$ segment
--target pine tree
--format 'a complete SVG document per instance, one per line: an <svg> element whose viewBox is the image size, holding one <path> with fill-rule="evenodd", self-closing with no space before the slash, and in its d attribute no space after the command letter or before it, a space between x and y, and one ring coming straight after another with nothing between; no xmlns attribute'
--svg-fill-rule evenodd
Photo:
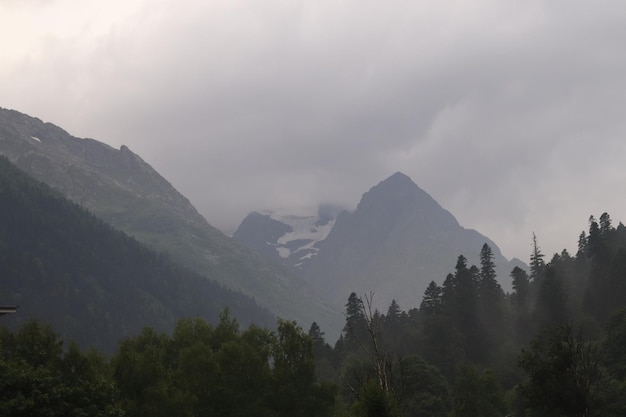
<svg viewBox="0 0 626 417"><path fill-rule="evenodd" d="M456 286L456 290L453 314L456 328L464 335L464 348L467 358L473 361L482 361L486 353L484 347L484 327L481 322L478 292L478 283L479 271L477 267L473 265L468 269L467 266L467 260L463 255L459 255L457 262L455 276Z"/></svg>
<svg viewBox="0 0 626 417"><path fill-rule="evenodd" d="M514 307L517 312L527 311L529 304L529 298L530 280L526 271L516 266L512 271L510 275L512 279L513 295L512 299L514 300Z"/></svg>
<svg viewBox="0 0 626 417"><path fill-rule="evenodd" d="M504 310L505 300L504 293L500 285L496 280L495 265L493 261L494 256L490 247L485 243L482 248L480 255L481 263L478 292L480 303L481 323L485 334L484 349L492 359L495 357L502 346L505 334L505 323Z"/></svg>
<svg viewBox="0 0 626 417"><path fill-rule="evenodd" d="M529 340L532 335L532 324L530 318L530 280L526 271L516 266L510 274L512 279L513 292L511 296L511 302L515 318L514 319L515 326L514 331L518 342L525 343Z"/></svg>
<svg viewBox="0 0 626 417"><path fill-rule="evenodd" d="M364 304L362 299L352 292L349 297L346 307L346 323L343 330L344 337L344 341L348 350L356 350L357 346L363 344L368 338L367 324L364 312Z"/></svg>
<svg viewBox="0 0 626 417"><path fill-rule="evenodd" d="M582 231L578 239L578 250L576 256L579 260L585 257L587 253L588 240L585 231Z"/></svg>
<svg viewBox="0 0 626 417"><path fill-rule="evenodd" d="M313 322L310 327L308 335L311 339L312 343L313 355L316 360L327 359L329 360L332 359L332 349L329 344L325 341L324 337L324 333L316 322Z"/></svg>
<svg viewBox="0 0 626 417"><path fill-rule="evenodd" d="M434 315L439 314L443 311L443 289L439 286L432 280L424 293L423 299L420 305L420 311L426 316L430 316Z"/></svg>
<svg viewBox="0 0 626 417"><path fill-rule="evenodd" d="M480 256L481 260L480 279L480 284L479 286L480 296L485 306L485 302L490 307L496 308L503 300L504 293L496 278L495 267L493 260L494 256L490 247L485 243L482 248ZM497 313L495 310L490 313Z"/></svg>
<svg viewBox="0 0 626 417"><path fill-rule="evenodd" d="M492 250L488 244L484 243L481 250L480 254L481 266L481 280L496 280L494 257Z"/></svg>
<svg viewBox="0 0 626 417"><path fill-rule="evenodd" d="M534 323L538 326L538 329L560 325L566 322L569 316L568 301L568 295L561 277L560 278L554 269L551 267L546 269L545 275L540 284L535 307L533 314Z"/></svg>
<svg viewBox="0 0 626 417"><path fill-rule="evenodd" d="M530 269L531 271L530 276L531 282L539 278L543 272L545 267L545 263L543 259L544 255L541 251L538 245L537 240L535 233L533 233L532 242L532 252L530 258Z"/></svg>

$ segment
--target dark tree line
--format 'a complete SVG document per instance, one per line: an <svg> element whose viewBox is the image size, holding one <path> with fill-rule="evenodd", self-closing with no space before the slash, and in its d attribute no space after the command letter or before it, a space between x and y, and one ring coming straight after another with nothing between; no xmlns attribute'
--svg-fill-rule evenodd
<svg viewBox="0 0 626 417"><path fill-rule="evenodd" d="M314 329L318 374L341 385L340 405L346 414L370 416L379 415L408 416L626 416L626 264L626 229L621 223L615 228L606 212L597 220L592 216L589 221L589 231L581 233L575 257L566 251L556 254L547 263L534 234L528 272L517 267L511 271L513 292L505 294L498 282L491 248L485 243L480 254L480 266L468 265L465 256L459 256L453 271L441 283L431 282L415 308L405 311L393 300L386 313L371 310L371 295L351 294L346 305L346 324L334 348L324 342L320 329Z"/></svg>
<svg viewBox="0 0 626 417"><path fill-rule="evenodd" d="M4 329L0 333L0 371L0 416L173 416L286 416L320 417L333 415L337 388L333 383L317 382L311 340L294 322L279 321L276 332L253 326L241 331L237 322L224 312L215 328L201 319L185 319L178 322L171 337L148 326L140 334L123 340L110 360L93 349L82 353L74 342L65 348L61 339L51 328L32 320L15 332Z"/></svg>

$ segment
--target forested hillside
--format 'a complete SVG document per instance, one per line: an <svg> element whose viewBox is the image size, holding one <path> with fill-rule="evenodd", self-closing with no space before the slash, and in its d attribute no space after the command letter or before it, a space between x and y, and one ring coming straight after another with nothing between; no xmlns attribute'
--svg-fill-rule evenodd
<svg viewBox="0 0 626 417"><path fill-rule="evenodd" d="M130 237L112 227L43 184L32 179L10 164L6 158L0 156L0 293L4 304L20 304L19 314L3 317L3 324L17 325L31 318L44 319L66 338L76 340L83 347L90 346L111 352L121 337L135 334L147 325L153 326L160 331L171 330L177 320L183 317L201 317L209 321L216 321L221 311L228 306L233 316L244 324L273 325L274 319L269 312L258 307L252 299L230 290L172 262L167 256L153 252Z"/></svg>
<svg viewBox="0 0 626 417"><path fill-rule="evenodd" d="M230 289L254 298L258 304L277 316L309 323L315 320L332 330L334 335L338 335L342 319L339 310L330 307L301 279L279 264L268 261L240 245L207 222L186 197L182 195L161 175L138 155L124 145L117 149L96 140L76 138L61 128L16 111L0 108L0 153L25 172L61 192L64 196L87 209L101 219L159 252L166 253L176 262Z"/></svg>

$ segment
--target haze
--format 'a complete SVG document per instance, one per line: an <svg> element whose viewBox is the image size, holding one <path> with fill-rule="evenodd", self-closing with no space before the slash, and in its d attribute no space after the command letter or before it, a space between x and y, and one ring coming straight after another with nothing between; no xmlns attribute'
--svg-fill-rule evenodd
<svg viewBox="0 0 626 417"><path fill-rule="evenodd" d="M587 228L587 217L609 211L615 222L624 220L626 168L626 4L622 1L386 1L172 1L0 0L0 104L59 125L75 136L94 138L118 148L123 143L153 166L196 206L210 223L230 233L251 210L272 209L294 210L313 209L321 202L355 207L362 193L396 171L403 171L454 215L464 227L476 229L495 241L506 256L528 260L533 230L547 256L566 248L575 254L578 234Z"/></svg>

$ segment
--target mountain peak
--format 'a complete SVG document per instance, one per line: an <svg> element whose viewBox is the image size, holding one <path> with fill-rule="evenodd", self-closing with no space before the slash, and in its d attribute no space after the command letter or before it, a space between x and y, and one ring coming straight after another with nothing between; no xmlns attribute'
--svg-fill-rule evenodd
<svg viewBox="0 0 626 417"><path fill-rule="evenodd" d="M402 182L407 183L413 183L413 182L410 177L400 171L397 171L386 179L381 182L391 182L398 183Z"/></svg>
<svg viewBox="0 0 626 417"><path fill-rule="evenodd" d="M437 202L432 197L413 182L411 178L401 172L397 172L386 179L380 182L363 195L361 200L357 208L357 212L367 212L376 211L381 217L396 218L401 217L403 213L408 214L416 212L427 213L434 215L441 212L445 212ZM453 227L458 225L455 220L447 219L446 223ZM446 217L452 217L449 213L446 212Z"/></svg>
<svg viewBox="0 0 626 417"><path fill-rule="evenodd" d="M410 189L419 188L416 184L412 181L410 177L399 171L382 181L376 186L373 188L379 187L383 187L388 188L386 187L401 188L412 188Z"/></svg>
<svg viewBox="0 0 626 417"><path fill-rule="evenodd" d="M378 305L389 305L392 299L406 306L416 305L431 280L443 280L460 254L466 256L469 262L476 264L480 261L478 254L486 241L492 249L497 263L509 270L507 261L493 242L476 231L463 228L451 213L445 209L406 175L401 172L396 172L364 193L355 211L338 217L333 228L326 239L322 242L317 256L303 273L306 279L320 292L338 306L342 305L345 295L353 291L357 293L376 292Z"/></svg>

